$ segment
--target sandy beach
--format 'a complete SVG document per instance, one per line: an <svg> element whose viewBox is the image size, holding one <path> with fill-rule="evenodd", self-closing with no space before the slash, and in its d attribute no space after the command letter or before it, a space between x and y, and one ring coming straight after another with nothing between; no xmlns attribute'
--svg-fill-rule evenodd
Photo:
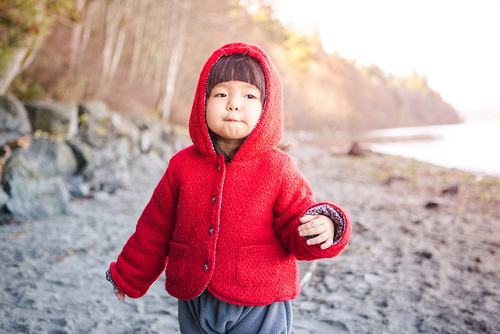
<svg viewBox="0 0 500 334"><path fill-rule="evenodd" d="M362 157L333 154L328 146L315 146L303 143L291 146L290 152L312 185L318 200L330 200L342 206L350 213L353 224L353 235L350 243L342 254L334 259L318 261L302 293L294 302L294 333L500 333L500 215L496 198L500 183L498 179L481 177L403 159L374 154ZM92 199L72 200L70 214L33 221L18 221L0 226L0 333L177 333L177 301L165 293L162 276L142 299L118 301L104 277L105 272L135 228L135 224L161 175L160 169L150 177L134 176L134 182L126 189L119 189L115 194L99 193ZM303 276L310 267L311 263L300 263ZM458 192L441 192L458 183Z"/></svg>

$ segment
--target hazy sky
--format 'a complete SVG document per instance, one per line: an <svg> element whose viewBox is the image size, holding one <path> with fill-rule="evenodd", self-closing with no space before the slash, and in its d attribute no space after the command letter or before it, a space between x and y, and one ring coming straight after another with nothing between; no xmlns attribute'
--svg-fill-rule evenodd
<svg viewBox="0 0 500 334"><path fill-rule="evenodd" d="M311 30L316 22L326 51L331 52L337 51L341 57L356 60L357 66L375 64L385 71L397 75L408 75L414 70L427 77L430 87L441 93L443 99L460 111L476 110L491 106L500 106L500 0L404 0L272 0L274 9L283 23L292 23L296 29Z"/></svg>

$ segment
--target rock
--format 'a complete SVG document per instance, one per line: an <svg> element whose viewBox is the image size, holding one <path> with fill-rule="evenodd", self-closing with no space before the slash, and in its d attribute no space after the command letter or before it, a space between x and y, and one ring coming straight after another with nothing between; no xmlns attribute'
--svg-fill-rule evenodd
<svg viewBox="0 0 500 334"><path fill-rule="evenodd" d="M66 138L73 138L78 133L78 110L76 105L72 104L65 104L54 101L48 100L46 101L28 101L25 104L32 127L34 131L39 130L43 131L55 136L62 136Z"/></svg>
<svg viewBox="0 0 500 334"><path fill-rule="evenodd" d="M434 201L430 201L426 203L425 208L428 209L436 209L438 208L440 204L438 202Z"/></svg>
<svg viewBox="0 0 500 334"><path fill-rule="evenodd" d="M122 158L115 161L109 162L101 166L93 172L90 182L91 188L93 190L101 191L105 191L109 193L114 193L117 189L121 188L125 188L129 186L131 182L131 174L128 161L126 159Z"/></svg>
<svg viewBox="0 0 500 334"><path fill-rule="evenodd" d="M159 180L167 168L168 162L163 160L157 152L153 151L148 154L142 154L133 159L130 164L130 168L131 174L135 180L154 180L158 179Z"/></svg>
<svg viewBox="0 0 500 334"><path fill-rule="evenodd" d="M70 192L71 196L77 198L90 197L90 183L86 182L83 175L75 175L67 181L66 185L69 192Z"/></svg>
<svg viewBox="0 0 500 334"><path fill-rule="evenodd" d="M4 188L0 187L0 210L3 209L8 202L10 197L9 196L3 189Z"/></svg>
<svg viewBox="0 0 500 334"><path fill-rule="evenodd" d="M78 111L80 116L83 114L87 114L93 118L101 122L106 120L110 118L111 114L109 109L107 105L104 101L85 101L80 103L78 107Z"/></svg>
<svg viewBox="0 0 500 334"><path fill-rule="evenodd" d="M33 175L33 177L51 177L60 176L67 179L78 172L78 162L71 149L64 141L59 140L55 141L48 139L34 139L28 149L22 150L17 150L13 153L11 158L5 163L4 178L7 179L14 173L16 168L20 168L25 170L21 173Z"/></svg>
<svg viewBox="0 0 500 334"><path fill-rule="evenodd" d="M353 156L364 156L365 154L365 153L361 148L359 144L360 143L354 142L350 150L349 150L347 154Z"/></svg>
<svg viewBox="0 0 500 334"><path fill-rule="evenodd" d="M6 162L4 167L2 186L11 197L6 205L8 210L15 215L30 219L34 219L68 211L69 195L63 180L69 178L77 172L78 165L70 147L63 141L56 141L45 139L33 140L28 150L16 150Z"/></svg>
<svg viewBox="0 0 500 334"><path fill-rule="evenodd" d="M457 195L459 191L459 187L458 185L454 185L450 187L443 190L442 193L444 195L448 194L453 195Z"/></svg>
<svg viewBox="0 0 500 334"><path fill-rule="evenodd" d="M133 155L139 154L140 131L139 127L135 123L128 119L124 116L115 112L111 112L111 121L114 127L115 132L117 133L119 137L125 137L129 138L131 151L129 152Z"/></svg>
<svg viewBox="0 0 500 334"><path fill-rule="evenodd" d="M155 151L160 155L162 159L169 160L174 153L174 149L175 137L172 133L172 130L170 126L162 124L161 122L154 122L156 123L148 122L150 123L141 127L140 147L141 153L144 153L148 154Z"/></svg>
<svg viewBox="0 0 500 334"><path fill-rule="evenodd" d="M384 184L389 185L396 181L405 181L408 179L404 176L394 175L390 175L384 182Z"/></svg>
<svg viewBox="0 0 500 334"><path fill-rule="evenodd" d="M82 141L87 143L94 147L101 147L107 145L110 140L116 139L118 135L115 130L115 128L111 120L111 113L105 103L101 101L94 101L90 102L82 102L79 106L79 130L78 137L80 137Z"/></svg>
<svg viewBox="0 0 500 334"><path fill-rule="evenodd" d="M9 185L10 199L6 206L9 211L15 215L28 219L37 219L61 213L67 213L69 202L69 194L66 189L63 181L61 177L45 178L34 178L29 175L23 176L19 175L9 181Z"/></svg>
<svg viewBox="0 0 500 334"><path fill-rule="evenodd" d="M149 153L156 143L161 143L163 135L163 130L161 126L152 124L147 128L142 130L140 134L140 149L142 153Z"/></svg>
<svg viewBox="0 0 500 334"><path fill-rule="evenodd" d="M23 135L31 133L32 129L26 109L21 102L12 96L0 96L0 146L7 142L7 141L15 139Z"/></svg>
<svg viewBox="0 0 500 334"><path fill-rule="evenodd" d="M338 283L332 276L326 275L325 275L323 279L323 283L329 292L333 291L337 288L338 284Z"/></svg>
<svg viewBox="0 0 500 334"><path fill-rule="evenodd" d="M99 159L97 151L93 148L87 143L77 140L70 140L65 143L71 148L74 155L77 161L77 174L81 173L85 174L95 169L99 163Z"/></svg>

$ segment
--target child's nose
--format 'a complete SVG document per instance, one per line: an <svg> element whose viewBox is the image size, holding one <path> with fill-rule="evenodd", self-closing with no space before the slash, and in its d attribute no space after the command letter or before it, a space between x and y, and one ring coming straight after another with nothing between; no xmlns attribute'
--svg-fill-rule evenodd
<svg viewBox="0 0 500 334"><path fill-rule="evenodd" d="M228 111L239 111L240 109L240 102L236 99L230 99L228 102L227 107Z"/></svg>

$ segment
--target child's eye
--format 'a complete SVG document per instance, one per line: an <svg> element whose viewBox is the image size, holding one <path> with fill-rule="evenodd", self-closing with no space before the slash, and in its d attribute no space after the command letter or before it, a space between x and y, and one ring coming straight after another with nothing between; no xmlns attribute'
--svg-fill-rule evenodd
<svg viewBox="0 0 500 334"><path fill-rule="evenodd" d="M224 93L219 93L214 95L216 97L224 97L228 96Z"/></svg>
<svg viewBox="0 0 500 334"><path fill-rule="evenodd" d="M252 94L249 94L245 95L246 98L251 99L257 99L255 98L257 97Z"/></svg>

